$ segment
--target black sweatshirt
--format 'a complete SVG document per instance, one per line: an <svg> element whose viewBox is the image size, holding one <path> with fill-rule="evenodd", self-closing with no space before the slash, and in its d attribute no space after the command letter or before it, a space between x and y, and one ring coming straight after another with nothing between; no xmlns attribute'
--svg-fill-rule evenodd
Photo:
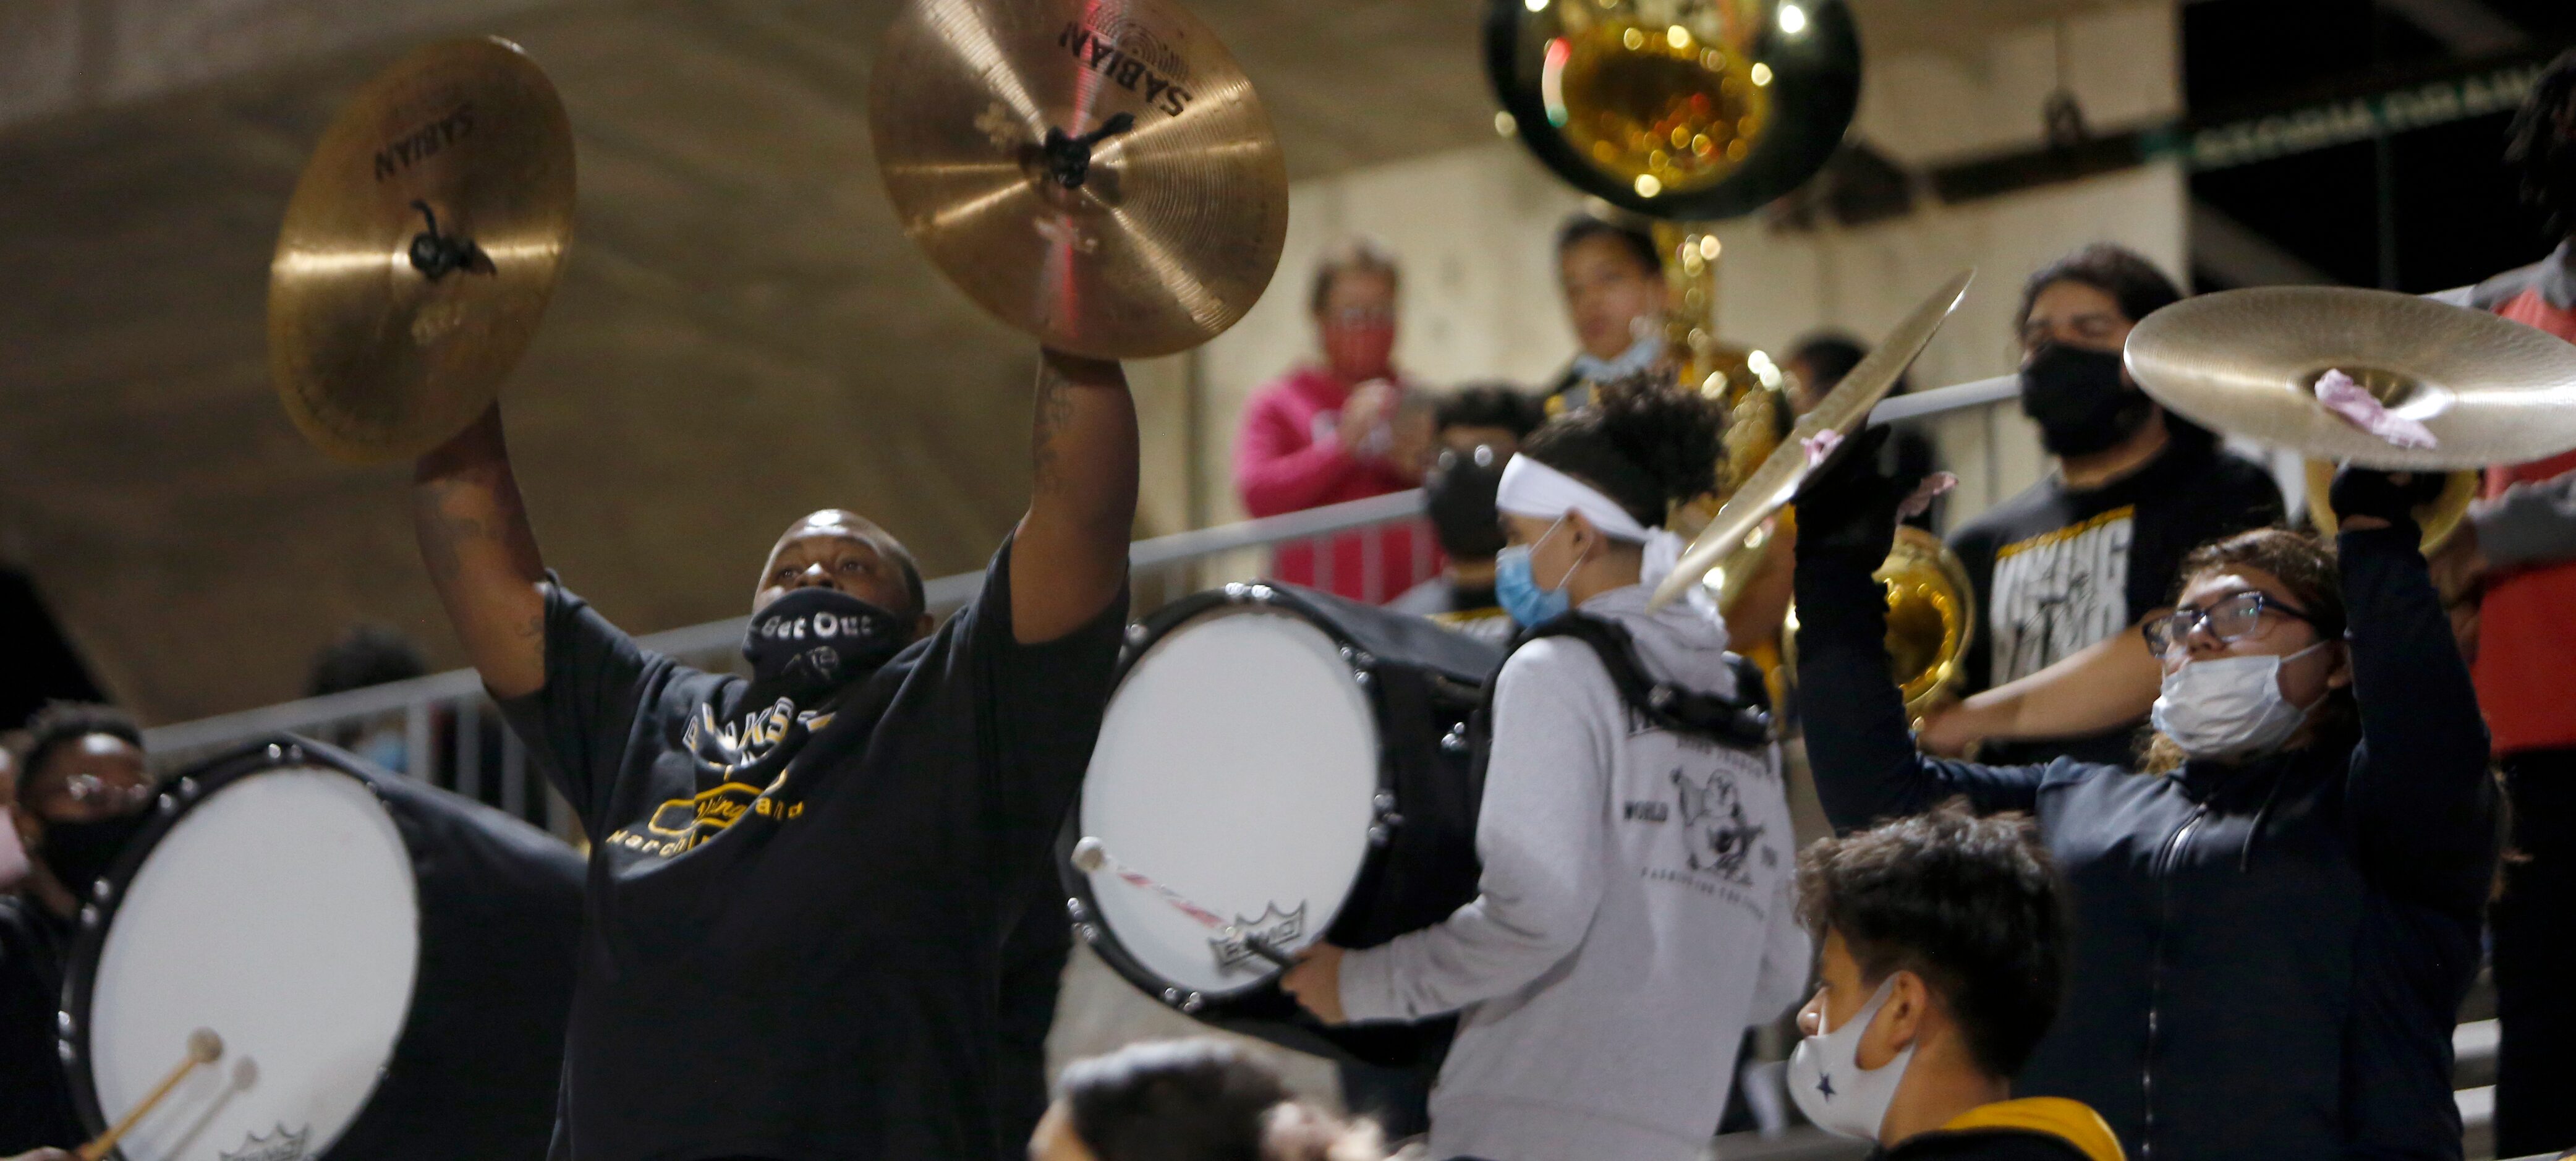
<svg viewBox="0 0 2576 1161"><path fill-rule="evenodd" d="M1824 808L1845 831L1964 795L1978 811L2030 811L2072 889L2076 920L2066 1008L2015 1084L2017 1093L2071 1097L2097 1109L2137 1161L2460 1155L2457 1122L2447 1085L2450 1021L2476 967L2477 927L2496 858L2494 801L2479 706L2409 526L2339 537L2361 735L2235 766L2195 761L2163 777L2061 758L2046 765L1996 767L1926 758L1914 750L1884 652L1884 598L1867 565L1827 552L1800 555L1796 579L1809 753Z"/></svg>

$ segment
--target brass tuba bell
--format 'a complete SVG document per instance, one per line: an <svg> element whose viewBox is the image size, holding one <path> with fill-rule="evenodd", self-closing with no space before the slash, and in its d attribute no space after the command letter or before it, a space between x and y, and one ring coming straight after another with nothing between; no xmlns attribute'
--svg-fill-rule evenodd
<svg viewBox="0 0 2576 1161"><path fill-rule="evenodd" d="M1485 38L1488 72L1510 126L1540 160L1579 189L1631 212L1669 220L1713 220L1746 214L1799 186L1820 168L1840 142L1857 106L1860 60L1856 30L1844 0L1491 0Z"/></svg>
<svg viewBox="0 0 2576 1161"><path fill-rule="evenodd" d="M2421 532L2420 550L2429 557L2445 544L2466 516L2470 503L2477 498L2482 475L2473 469L2446 473L2445 487L2438 497L2416 508L2413 514ZM2327 498L2337 466L2334 461L2314 458L2305 461L2306 503L2310 520L2320 535L2331 539L2339 524Z"/></svg>
<svg viewBox="0 0 2576 1161"><path fill-rule="evenodd" d="M1908 716L1917 721L1954 692L1963 679L1964 656L1975 635L1977 611L1973 590L1962 561L1935 535L1911 526L1900 526L1890 555L1872 575L1884 586L1887 604L1886 648L1890 657L1891 676L1899 688ZM1796 614L1793 608L1782 636L1782 658L1786 681L1794 685L1796 666L1795 638Z"/></svg>

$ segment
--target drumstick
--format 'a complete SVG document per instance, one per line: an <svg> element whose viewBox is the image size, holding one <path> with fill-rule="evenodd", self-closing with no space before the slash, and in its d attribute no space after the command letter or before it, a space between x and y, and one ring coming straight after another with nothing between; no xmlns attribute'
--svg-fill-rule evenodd
<svg viewBox="0 0 2576 1161"><path fill-rule="evenodd" d="M1087 873L1105 869L1130 884L1156 893L1182 913L1230 938L1240 938L1245 948L1283 968L1295 967L1296 959L1261 937L1247 933L1169 887L1124 864L1109 854L1103 842L1095 837L1086 836L1077 843L1071 855L1073 866Z"/></svg>
<svg viewBox="0 0 2576 1161"><path fill-rule="evenodd" d="M209 1029L199 1028L188 1036L187 1057L163 1079L155 1089L105 1133L75 1151L79 1161L100 1161L135 1124L155 1107L195 1067L215 1061L223 1055L224 1047L221 1037Z"/></svg>

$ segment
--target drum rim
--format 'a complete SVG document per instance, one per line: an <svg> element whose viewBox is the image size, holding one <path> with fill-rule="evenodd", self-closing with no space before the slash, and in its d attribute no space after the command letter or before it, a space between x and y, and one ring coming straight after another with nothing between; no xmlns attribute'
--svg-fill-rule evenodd
<svg viewBox="0 0 2576 1161"><path fill-rule="evenodd" d="M245 744L161 783L150 821L134 835L108 872L95 883L81 903L71 955L67 960L54 1037L74 1105L86 1133L95 1137L110 1125L100 1106L89 1060L90 1009L94 980L107 936L132 880L151 850L190 812L222 788L247 777L293 767L320 768L360 781L401 830L393 805L377 783L380 775L352 754L298 735L281 734ZM307 1148L306 1157L321 1159L363 1118L389 1075L380 1065L349 1123L332 1140ZM406 1018L386 1058L389 1064L411 1032L409 1010L417 1003L420 978L416 967L406 1001ZM409 880L414 894L413 924L422 923L417 866ZM417 859L404 834L405 856Z"/></svg>
<svg viewBox="0 0 2576 1161"><path fill-rule="evenodd" d="M1361 688L1369 706L1372 725L1383 739L1391 725L1379 682L1373 676L1379 660L1297 587L1271 582L1236 582L1176 600L1129 628L1110 686L1112 699L1141 658L1177 628L1212 611L1230 608L1265 608L1283 610L1324 634L1338 649L1342 661ZM1087 947L1122 978L1158 1003L1195 1018L1273 986L1284 970L1272 964L1247 985L1215 995L1181 987L1145 966L1104 923L1087 874L1071 864L1071 852L1081 837L1082 798L1089 790L1087 772L1085 784L1061 822L1055 854L1059 883L1067 895L1067 920L1075 940ZM1392 771L1382 745L1376 762L1375 781L1381 793L1392 789ZM1337 900L1332 911L1312 928L1318 933L1329 931L1350 899ZM1383 856L1384 847L1372 842L1363 858L1363 868Z"/></svg>

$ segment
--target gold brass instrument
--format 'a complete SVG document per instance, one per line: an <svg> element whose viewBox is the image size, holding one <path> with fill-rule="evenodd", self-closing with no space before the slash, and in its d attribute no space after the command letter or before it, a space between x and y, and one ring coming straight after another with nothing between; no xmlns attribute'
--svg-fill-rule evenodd
<svg viewBox="0 0 2576 1161"><path fill-rule="evenodd" d="M1891 554L1872 576L1885 587L1888 611L1885 644L1890 657L1891 676L1899 688L1908 716L1917 721L1953 694L1963 679L1964 656L1975 634L1977 611L1972 587L1961 560L1935 535L1911 526L1900 526ZM1782 635L1781 654L1788 681L1794 685L1796 661L1795 640L1796 614L1793 607Z"/></svg>
<svg viewBox="0 0 2576 1161"><path fill-rule="evenodd" d="M1685 224L1748 214L1807 181L1837 148L1857 106L1860 65L1858 38L1844 0L1492 0L1485 27L1486 64L1501 110L1496 122L1569 183L1621 210L1651 218L1671 288L1664 347L1677 383L1725 402L1730 413L1726 454L1709 504L1682 518L1691 531L1759 466L1788 430L1779 370L1760 352L1725 346L1716 339L1714 270L1721 250L1716 236Z"/></svg>
<svg viewBox="0 0 2576 1161"><path fill-rule="evenodd" d="M2413 510L2421 535L2421 551L2429 557L2445 543L2465 518L2471 502L2477 498L2482 475L2473 469L2448 472L2442 494ZM2311 521L2320 534L2331 538L2339 525L2327 496L2337 465L2328 459L2305 460L2306 504Z"/></svg>
<svg viewBox="0 0 2576 1161"><path fill-rule="evenodd" d="M1578 188L1629 212L1667 220L1715 220L1748 213L1806 182L1837 147L1857 105L1861 55L1853 20L1843 0L1492 0L1484 32L1488 72L1503 109L1498 125L1515 132L1541 161Z"/></svg>

